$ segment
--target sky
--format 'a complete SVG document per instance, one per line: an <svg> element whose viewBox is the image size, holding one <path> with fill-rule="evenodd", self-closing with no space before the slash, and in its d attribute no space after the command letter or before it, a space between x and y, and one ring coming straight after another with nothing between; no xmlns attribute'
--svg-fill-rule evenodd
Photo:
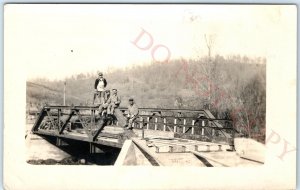
<svg viewBox="0 0 300 190"><path fill-rule="evenodd" d="M295 20L290 18L295 17L295 7L291 6L267 5L105 5L85 4L70 5L54 4L50 5L44 4L37 5L33 4L23 5L5 5L4 15L5 19L4 40L5 51L15 56L8 58L23 64L28 80L38 77L53 79L62 79L73 74L102 71L106 72L111 69L128 67L139 64L150 64L153 60L162 61L168 58L170 60L180 58L194 58L208 55L205 37L212 40L212 55L218 54L225 56L239 54L254 57L274 58L279 47L290 43L285 41L295 39L287 37L290 31L295 29Z"/></svg>

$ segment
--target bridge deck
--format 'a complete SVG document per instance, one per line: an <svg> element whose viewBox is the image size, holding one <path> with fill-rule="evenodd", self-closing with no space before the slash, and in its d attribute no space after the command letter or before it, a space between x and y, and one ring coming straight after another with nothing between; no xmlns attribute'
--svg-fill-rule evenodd
<svg viewBox="0 0 300 190"><path fill-rule="evenodd" d="M118 148L122 148L123 144L122 142L119 142L118 138L110 138L114 136L109 137L109 135L103 136L98 136L96 140L94 141L88 137L87 136L86 134L79 133L71 131L72 132L64 132L63 134L59 134L55 131L43 130L41 129L37 131L36 130L35 134L46 136L58 137L64 139L68 139L81 141L88 142L96 144L109 146ZM113 133L112 134L113 136Z"/></svg>

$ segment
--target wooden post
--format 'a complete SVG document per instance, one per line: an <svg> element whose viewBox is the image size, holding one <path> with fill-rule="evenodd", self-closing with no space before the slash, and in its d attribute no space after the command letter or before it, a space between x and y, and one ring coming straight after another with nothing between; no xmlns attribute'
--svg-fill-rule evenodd
<svg viewBox="0 0 300 190"><path fill-rule="evenodd" d="M173 151L173 146L169 146L169 152L172 153Z"/></svg>
<svg viewBox="0 0 300 190"><path fill-rule="evenodd" d="M163 121L164 123L163 127L163 131L166 131L166 118L164 118Z"/></svg>
<svg viewBox="0 0 300 190"><path fill-rule="evenodd" d="M206 126L205 125L205 120L201 120L203 121L200 123L202 123L202 127Z"/></svg>
<svg viewBox="0 0 300 190"><path fill-rule="evenodd" d="M151 118L147 117L147 131L149 129L149 125L150 119Z"/></svg>
<svg viewBox="0 0 300 190"><path fill-rule="evenodd" d="M177 119L175 117L174 122L174 132L175 134L176 130L177 126L176 128Z"/></svg>
<svg viewBox="0 0 300 190"><path fill-rule="evenodd" d="M140 117L140 128L143 128L143 117Z"/></svg>
<svg viewBox="0 0 300 190"><path fill-rule="evenodd" d="M202 120L201 124L202 126L201 131L201 135L204 136L204 132L205 120Z"/></svg>
<svg viewBox="0 0 300 190"><path fill-rule="evenodd" d="M192 126L192 130L191 134L194 134L194 128L195 120L192 120L192 124L193 128Z"/></svg>
<svg viewBox="0 0 300 190"><path fill-rule="evenodd" d="M182 147L182 151L185 152L186 152L186 146L183 145Z"/></svg>
<svg viewBox="0 0 300 190"><path fill-rule="evenodd" d="M219 147L219 151L222 151L222 145L218 145Z"/></svg>
<svg viewBox="0 0 300 190"><path fill-rule="evenodd" d="M186 123L186 119L183 120L183 126L184 124L183 129L183 133L185 133L186 128L185 127Z"/></svg>
<svg viewBox="0 0 300 190"><path fill-rule="evenodd" d="M195 145L195 151L198 151L198 145Z"/></svg>
<svg viewBox="0 0 300 190"><path fill-rule="evenodd" d="M157 146L155 146L156 150L156 151L154 152L159 153L159 147Z"/></svg>
<svg viewBox="0 0 300 190"><path fill-rule="evenodd" d="M154 130L157 130L157 124L158 118L156 116L155 121L155 126Z"/></svg>
<svg viewBox="0 0 300 190"><path fill-rule="evenodd" d="M63 104L65 107L66 103L66 80L64 83L63 97Z"/></svg>
<svg viewBox="0 0 300 190"><path fill-rule="evenodd" d="M61 109L58 109L58 132L60 129L60 121Z"/></svg>
<svg viewBox="0 0 300 190"><path fill-rule="evenodd" d="M94 121L94 118L93 114L94 114L93 110L91 110L91 121L93 125Z"/></svg>
<svg viewBox="0 0 300 190"><path fill-rule="evenodd" d="M206 145L207 147L207 151L210 151L210 145Z"/></svg>

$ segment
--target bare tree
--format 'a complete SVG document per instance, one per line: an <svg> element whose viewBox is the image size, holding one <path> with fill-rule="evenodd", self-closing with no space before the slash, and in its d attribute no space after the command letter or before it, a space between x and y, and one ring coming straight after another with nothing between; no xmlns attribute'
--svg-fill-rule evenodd
<svg viewBox="0 0 300 190"><path fill-rule="evenodd" d="M208 57L211 62L212 51L215 45L215 42L216 36L213 34L208 35L204 34L204 36L207 48L208 48Z"/></svg>

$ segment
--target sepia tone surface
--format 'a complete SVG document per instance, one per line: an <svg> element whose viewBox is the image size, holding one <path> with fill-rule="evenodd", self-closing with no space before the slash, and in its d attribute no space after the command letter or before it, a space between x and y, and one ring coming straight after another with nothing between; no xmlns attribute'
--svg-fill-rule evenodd
<svg viewBox="0 0 300 190"><path fill-rule="evenodd" d="M15 73L21 78L19 90L24 96L19 102L27 109L20 116L22 121L30 111L39 109L46 104L55 105L63 105L63 88L66 83L66 105L92 105L93 82L97 76L97 71L102 71L109 83L108 89L117 88L123 100L120 106L127 106L127 99L132 96L140 107L179 109L208 109L219 119L232 118L235 128L246 137L265 144L266 156L264 166L226 170L199 168L180 168L148 169L144 172L164 176L169 172L175 171L207 177L206 183L188 182L187 177L171 176L153 183L145 179L134 184L128 184L120 179L114 188L120 188L124 185L135 189L141 185L146 188L205 188L209 187L222 188L250 188L248 179L258 174L265 174L264 179L274 179L271 166L275 164L283 170L292 173L295 163L295 121L295 106L285 107L293 104L294 98L285 98L284 104L276 98L295 95L295 73L291 72L295 66L295 21L296 9L292 6L253 6L195 5L191 6L181 5L143 5L102 5L97 6L77 5L21 5L17 6L6 6L8 22L5 26L6 49L5 72L8 82ZM257 181L258 188L292 188L296 176L288 175L276 181L278 185L271 184L267 181ZM86 170L85 166L66 168L60 165L59 170L66 172L85 170L92 173L99 170L107 173L107 168L96 166ZM201 155L219 164L216 158L222 157L228 162L220 164L232 166L241 161L234 161L228 153L225 159L223 154L214 153L214 155ZM118 178L130 178L124 173L139 173L141 169L125 168L109 169L110 174L118 171ZM30 147L22 151L23 167L32 168L23 162L28 159L28 149L32 156L39 154L39 148ZM226 183L237 178L237 172L246 173L247 178L233 183ZM18 71L12 72L12 66L7 66L8 62L22 68L26 68L26 73ZM214 178L217 172L224 172L225 177L229 174L234 178L221 177L216 184ZM6 84L6 98L12 99L15 94ZM47 158L52 154L52 147L48 147L46 154L37 156ZM186 179L184 183L170 182L172 178ZM279 110L284 110L286 120L276 115ZM242 153L250 147L236 147L237 153ZM180 155L173 154L176 164L180 166ZM12 57L12 49L17 46L18 57ZM110 187L103 184L94 184L91 188ZM43 184L27 184L33 188L43 187ZM159 13L169 12L168 16L153 13L153 9ZM133 163L143 162L142 166L150 163L141 159ZM82 159L78 157L75 164L83 164ZM144 145L137 139L133 139L134 144ZM16 134L24 134L19 125ZM283 125L290 126L289 130L282 131ZM215 12L223 13L223 16L216 16ZM28 124L26 130L30 131L32 125ZM242 143L243 139L237 139L236 143ZM62 189L58 181L55 186ZM268 94L273 86L274 93ZM167 162L164 156L160 161ZM137 156L142 155L135 149ZM6 136L6 147L9 141ZM196 158L188 158L189 162ZM83 182L88 178L82 177ZM70 163L67 159L63 163ZM57 153L61 156L66 153ZM36 176L33 170L32 177ZM164 187L157 184L166 184ZM282 65L283 60L287 65ZM89 9L89 13L83 11ZM274 106L278 108L270 110ZM131 145L127 145L130 151ZM18 32L22 29L22 34Z"/></svg>

